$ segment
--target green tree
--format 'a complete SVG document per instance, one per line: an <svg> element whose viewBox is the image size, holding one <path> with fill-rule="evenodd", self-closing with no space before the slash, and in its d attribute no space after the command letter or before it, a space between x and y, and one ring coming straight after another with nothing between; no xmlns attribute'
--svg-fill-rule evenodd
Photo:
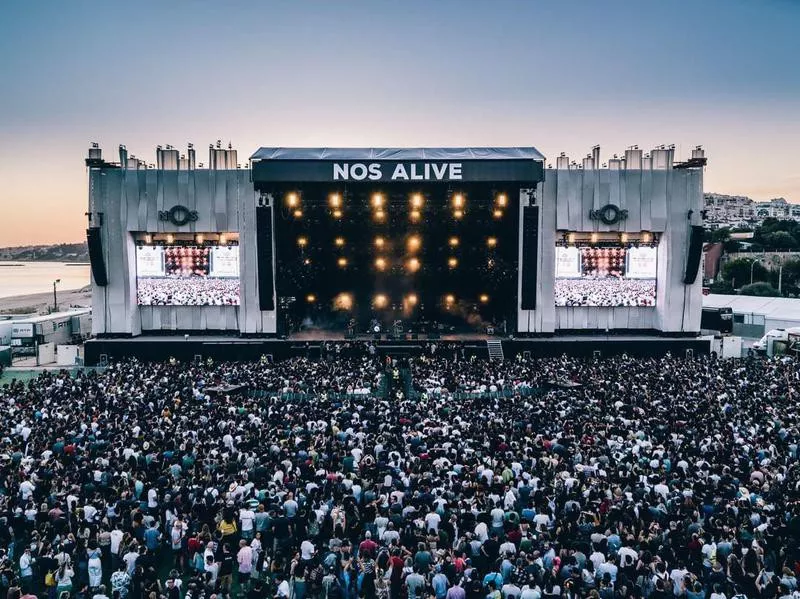
<svg viewBox="0 0 800 599"><path fill-rule="evenodd" d="M739 291L739 295L766 297L779 297L780 295L777 289L768 283L762 282L749 284L742 287Z"/></svg>
<svg viewBox="0 0 800 599"><path fill-rule="evenodd" d="M730 240L731 234L730 228L724 227L712 231L711 236L711 242L726 242Z"/></svg>
<svg viewBox="0 0 800 599"><path fill-rule="evenodd" d="M764 242L766 247L773 249L796 249L798 245L797 241L788 231L776 231L765 235L764 236Z"/></svg>
<svg viewBox="0 0 800 599"><path fill-rule="evenodd" d="M751 267L752 269L752 282L768 280L768 273L765 267L759 263L747 258L741 258L724 263L722 269L722 277L727 281L735 288L751 283Z"/></svg>

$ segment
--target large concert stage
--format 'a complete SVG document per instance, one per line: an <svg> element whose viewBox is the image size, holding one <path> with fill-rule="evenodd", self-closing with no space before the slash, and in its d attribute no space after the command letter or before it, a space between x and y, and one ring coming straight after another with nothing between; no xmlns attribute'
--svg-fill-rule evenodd
<svg viewBox="0 0 800 599"><path fill-rule="evenodd" d="M610 332L617 348L625 335L696 336L700 331L701 289L698 274L702 242L702 150L695 150L691 161L675 165L671 148L659 148L646 155L635 147L601 165L598 147L578 165L561 155L551 169L536 148L262 148L251 156L249 168L240 168L235 149L210 147L208 169L198 168L193 147L184 158L173 147L158 148L156 168L149 168L120 148L120 163L104 162L100 148L91 147L87 161L89 173L88 241L92 268L93 333L116 352L126 343L137 351L198 346L217 355L226 344L247 353L262 353L261 344L291 353L293 344L380 335L382 344L415 345L432 336L478 347L495 338L511 350L511 338L529 337L530 347L585 345L578 353L591 352ZM90 343L89 360L103 353ZM565 342L573 331L582 335Z"/></svg>

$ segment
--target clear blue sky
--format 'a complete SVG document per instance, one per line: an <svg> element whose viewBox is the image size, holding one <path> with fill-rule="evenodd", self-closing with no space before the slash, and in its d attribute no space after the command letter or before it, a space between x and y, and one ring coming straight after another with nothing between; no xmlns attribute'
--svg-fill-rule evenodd
<svg viewBox="0 0 800 599"><path fill-rule="evenodd" d="M552 159L562 151L578 159L598 142L605 158L634 144L647 149L659 144L676 143L680 159L696 144L704 144L709 156L705 190L800 200L800 0L678 0L667 2L622 0L520 1L231 1L43 2L10 0L4 3L0 23L0 246L30 241L77 240L83 235L86 188L83 160L89 141L98 141L112 160L119 142L152 163L156 145L196 143L204 163L207 144L219 138L238 147L242 161L260 145L534 145Z"/></svg>

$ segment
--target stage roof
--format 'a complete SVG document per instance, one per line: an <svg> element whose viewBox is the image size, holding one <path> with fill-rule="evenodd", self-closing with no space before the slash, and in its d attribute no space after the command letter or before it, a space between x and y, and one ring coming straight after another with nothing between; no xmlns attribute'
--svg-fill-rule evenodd
<svg viewBox="0 0 800 599"><path fill-rule="evenodd" d="M381 161L465 160L525 160L544 161L545 157L533 147L478 147L456 148L312 148L262 147L249 158L254 161L263 160L291 160L358 161L362 160Z"/></svg>

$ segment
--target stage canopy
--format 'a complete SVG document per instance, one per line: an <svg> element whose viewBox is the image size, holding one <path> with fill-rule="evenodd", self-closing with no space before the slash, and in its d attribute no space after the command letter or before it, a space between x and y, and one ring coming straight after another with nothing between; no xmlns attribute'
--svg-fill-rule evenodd
<svg viewBox="0 0 800 599"><path fill-rule="evenodd" d="M543 155L533 147L483 148L261 148L252 155L254 183L259 187L272 183L335 182L355 183L390 182L396 183L443 182L505 182L536 183L543 180Z"/></svg>

